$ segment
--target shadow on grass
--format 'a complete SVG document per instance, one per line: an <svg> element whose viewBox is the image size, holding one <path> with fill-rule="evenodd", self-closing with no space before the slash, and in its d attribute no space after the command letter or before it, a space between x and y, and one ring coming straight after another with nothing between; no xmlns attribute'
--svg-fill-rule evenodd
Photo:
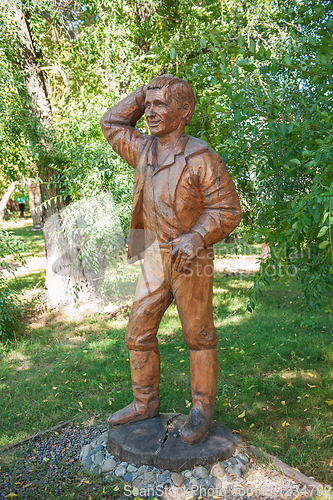
<svg viewBox="0 0 333 500"><path fill-rule="evenodd" d="M292 281L276 284L265 290L260 303L252 314L246 311L246 291L251 283L245 279L223 278L217 275L214 281L214 313L219 336L219 374L215 418L240 434L245 441L252 441L303 472L329 484L332 480L333 424L332 407L326 402L332 400L333 384L333 351L331 314L328 305L321 311L308 313L301 298L297 283ZM128 353L124 343L127 315L113 320L101 315L73 320L63 318L53 312L31 319L23 335L8 352L2 352L0 386L2 405L2 445L15 441L35 432L48 428L62 420L73 420L79 423L106 419L108 414L128 404L132 399ZM176 308L173 303L162 320L158 336L161 354L161 411L189 413L191 399L188 349L184 343Z"/></svg>

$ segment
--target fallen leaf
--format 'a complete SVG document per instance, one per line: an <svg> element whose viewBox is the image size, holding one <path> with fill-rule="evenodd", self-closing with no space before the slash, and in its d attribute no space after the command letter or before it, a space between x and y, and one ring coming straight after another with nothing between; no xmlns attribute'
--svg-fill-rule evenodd
<svg viewBox="0 0 333 500"><path fill-rule="evenodd" d="M14 493L10 493L4 498L13 498L18 496L18 495Z"/></svg>
<svg viewBox="0 0 333 500"><path fill-rule="evenodd" d="M65 385L69 383L69 381L68 379L65 383Z"/></svg>
<svg viewBox="0 0 333 500"><path fill-rule="evenodd" d="M103 488L103 495L105 495L105 485Z"/></svg>
<svg viewBox="0 0 333 500"><path fill-rule="evenodd" d="M332 404L333 406L333 400L326 400L325 403L331 406Z"/></svg>
<svg viewBox="0 0 333 500"><path fill-rule="evenodd" d="M309 388L314 388L318 386L314 385L307 384Z"/></svg>
<svg viewBox="0 0 333 500"><path fill-rule="evenodd" d="M254 386L255 385L251 385L248 389L249 390L253 388Z"/></svg>
<svg viewBox="0 0 333 500"><path fill-rule="evenodd" d="M119 489L119 487L117 486L115 486L114 491L118 491Z"/></svg>
<svg viewBox="0 0 333 500"><path fill-rule="evenodd" d="M62 373L66 370L64 369L60 371L62 372L60 373Z"/></svg>
<svg viewBox="0 0 333 500"><path fill-rule="evenodd" d="M83 406L82 402L78 401L80 402L78 403L81 408L83 408Z"/></svg>
<svg viewBox="0 0 333 500"><path fill-rule="evenodd" d="M286 402L285 404L285 401L281 401L281 404L285 406Z"/></svg>
<svg viewBox="0 0 333 500"><path fill-rule="evenodd" d="M239 416L238 414L238 418L244 418L246 413L244 410Z"/></svg>

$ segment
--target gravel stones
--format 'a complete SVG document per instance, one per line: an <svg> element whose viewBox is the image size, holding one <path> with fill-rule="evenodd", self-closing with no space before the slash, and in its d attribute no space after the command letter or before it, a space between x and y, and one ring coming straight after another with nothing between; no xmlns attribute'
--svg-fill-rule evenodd
<svg viewBox="0 0 333 500"><path fill-rule="evenodd" d="M90 427L80 428L70 424L67 428L43 441L37 439L32 443L20 449L20 457L15 464L15 471L6 466L2 468L0 478L0 500L4 500L12 492L25 500L47 497L34 494L34 484L37 489L42 485L43 491L50 481L56 481L54 494L63 499L61 488L68 478L73 478L73 472L78 478L83 465L85 470L98 474L102 473L103 477L97 480L106 482L124 481L135 497L146 498L153 492L156 498L161 498L161 488L163 492L163 499L170 500L177 498L181 500L191 497L205 496L205 491L209 498L253 498L262 500L271 498L272 488L279 492L279 496L292 500L301 493L303 486L279 473L252 461L245 454L243 447L238 448L233 458L213 465L210 469L200 466L194 470L206 469L205 477L200 477L195 471L185 470L180 474L167 470L157 470L152 466L137 466L121 461L106 451L106 435L105 428L96 428ZM147 485L144 476L148 473L155 478L153 483ZM134 497L119 492L117 500ZM116 476L115 469L124 471L123 476ZM222 474L222 467L226 474L218 478L217 473ZM183 481L179 487L176 478ZM99 465L100 457L104 457L104 461ZM31 484L28 489L23 488L27 484ZM243 491L247 492L247 496L243 496ZM310 488L307 495L311 494Z"/></svg>
<svg viewBox="0 0 333 500"><path fill-rule="evenodd" d="M116 477L121 477L125 475L127 471L126 467L121 465L120 465L116 467L114 473Z"/></svg>
<svg viewBox="0 0 333 500"><path fill-rule="evenodd" d="M80 460L83 461L87 458L87 456L92 450L92 448L90 444L86 444L82 449L80 455Z"/></svg>
<svg viewBox="0 0 333 500"><path fill-rule="evenodd" d="M56 494L57 487L60 499L62 486L69 477L78 476L83 464L84 470L91 470L95 466L91 457L87 460L87 455L92 451L91 442L101 436L106 430L106 426L92 427L81 427L71 424L65 427L36 438L20 448L18 457L13 466L2 466L0 477L0 496L1 500L11 493L18 495L21 499L41 498L39 489L47 487L52 482ZM35 489L39 492L35 494Z"/></svg>
<svg viewBox="0 0 333 500"><path fill-rule="evenodd" d="M165 471L162 473L157 475L156 480L156 484L158 485L165 484L169 483L169 482L171 478L170 473L166 471Z"/></svg>
<svg viewBox="0 0 333 500"><path fill-rule="evenodd" d="M151 471L144 473L144 479L143 477L144 482L146 485L150 485L154 483L156 475Z"/></svg>
<svg viewBox="0 0 333 500"><path fill-rule="evenodd" d="M141 483L142 479L139 477L133 480L135 481L132 482L132 486L136 487Z"/></svg>
<svg viewBox="0 0 333 500"><path fill-rule="evenodd" d="M97 445L102 444L106 444L106 443L108 439L108 431L106 431L101 437L96 440Z"/></svg>
<svg viewBox="0 0 333 500"><path fill-rule="evenodd" d="M161 491L172 490L172 488L176 488L178 492L183 489L188 492L194 491L198 491L202 488L207 490L212 489L217 492L223 487L223 481L232 481L234 477L239 481L247 470L246 463L250 460L243 454L239 453L227 460L215 463L209 470L203 466L198 466L192 470L185 470L180 473L167 470L158 470L152 465L143 465L139 467L121 461L115 457L110 455L106 449L107 443L107 433L104 433L100 438L96 438L93 442L88 445L83 446L80 456L85 469L90 468L91 472L97 473L101 472L108 476L108 480L113 478L122 480L128 485L130 485L132 493L136 496L145 496L145 491Z"/></svg>
<svg viewBox="0 0 333 500"><path fill-rule="evenodd" d="M237 460L242 462L243 464L244 465L249 462L248 456L247 458L244 454L239 453L239 454L236 455L236 458Z"/></svg>
<svg viewBox="0 0 333 500"><path fill-rule="evenodd" d="M146 473L148 468L148 467L144 465L144 466L139 467L139 469L137 471L138 476L140 476Z"/></svg>
<svg viewBox="0 0 333 500"><path fill-rule="evenodd" d="M213 487L217 490L221 490L222 488L222 484L223 484L220 478L218 477L213 476L211 479L211 483Z"/></svg>
<svg viewBox="0 0 333 500"><path fill-rule="evenodd" d="M104 462L105 458L103 453L104 452L100 451L93 456L93 460L95 465L100 465Z"/></svg>
<svg viewBox="0 0 333 500"><path fill-rule="evenodd" d="M90 470L92 468L93 464L92 459L91 457L87 457L83 462L83 466L85 470Z"/></svg>

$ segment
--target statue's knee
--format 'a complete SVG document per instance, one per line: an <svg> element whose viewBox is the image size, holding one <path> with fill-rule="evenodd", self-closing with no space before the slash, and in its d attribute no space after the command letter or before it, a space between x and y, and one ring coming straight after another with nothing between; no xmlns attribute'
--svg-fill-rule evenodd
<svg viewBox="0 0 333 500"><path fill-rule="evenodd" d="M218 337L216 329L203 329L199 331L188 331L184 336L184 340L188 347L192 350L201 350L212 349L216 347L218 342Z"/></svg>
<svg viewBox="0 0 333 500"><path fill-rule="evenodd" d="M130 350L141 351L148 351L152 350L158 346L158 342L156 338L156 335L138 334L134 332L126 332L125 339L125 343L126 347Z"/></svg>

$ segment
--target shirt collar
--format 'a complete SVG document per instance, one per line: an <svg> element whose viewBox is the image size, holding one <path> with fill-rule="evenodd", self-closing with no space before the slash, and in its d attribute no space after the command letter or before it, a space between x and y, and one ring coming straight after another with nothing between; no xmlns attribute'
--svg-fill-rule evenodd
<svg viewBox="0 0 333 500"><path fill-rule="evenodd" d="M184 154L186 145L188 140L188 136L182 135L177 142L175 148L170 153L163 163L163 164L157 167L157 137L154 138L149 148L147 156L147 165L154 168L153 176L161 170L171 165L175 162L176 156Z"/></svg>

